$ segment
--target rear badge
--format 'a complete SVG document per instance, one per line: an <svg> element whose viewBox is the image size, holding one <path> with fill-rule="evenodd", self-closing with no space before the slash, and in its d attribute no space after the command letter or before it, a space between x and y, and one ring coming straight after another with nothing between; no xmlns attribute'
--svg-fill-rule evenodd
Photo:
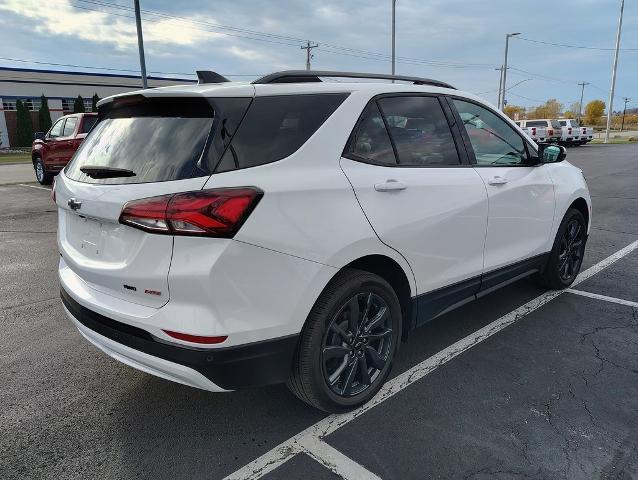
<svg viewBox="0 0 638 480"><path fill-rule="evenodd" d="M158 291L146 289L144 292L150 295L161 296L161 291Z"/></svg>
<svg viewBox="0 0 638 480"><path fill-rule="evenodd" d="M132 286L124 284L123 287L128 290L135 291L137 291L137 288L134 286Z"/></svg>

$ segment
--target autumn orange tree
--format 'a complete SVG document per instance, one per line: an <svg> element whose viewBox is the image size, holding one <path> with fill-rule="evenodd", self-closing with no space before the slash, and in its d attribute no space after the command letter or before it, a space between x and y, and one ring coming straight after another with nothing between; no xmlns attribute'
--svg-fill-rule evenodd
<svg viewBox="0 0 638 480"><path fill-rule="evenodd" d="M605 110L606 105L604 101L596 99L589 102L585 107L585 112L584 119L587 124L595 125L603 114Z"/></svg>

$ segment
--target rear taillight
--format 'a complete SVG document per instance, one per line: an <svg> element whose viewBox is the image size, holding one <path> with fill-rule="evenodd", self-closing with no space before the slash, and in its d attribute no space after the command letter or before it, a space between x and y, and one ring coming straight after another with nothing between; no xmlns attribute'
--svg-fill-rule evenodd
<svg viewBox="0 0 638 480"><path fill-rule="evenodd" d="M547 131L547 135L552 136L554 133L553 129L548 129Z"/></svg>
<svg viewBox="0 0 638 480"><path fill-rule="evenodd" d="M582 133L585 134L587 133L585 126L582 130Z"/></svg>
<svg viewBox="0 0 638 480"><path fill-rule="evenodd" d="M533 136L537 135L536 134L536 127L532 127L531 130Z"/></svg>
<svg viewBox="0 0 638 480"><path fill-rule="evenodd" d="M119 219L120 223L152 233L232 238L255 207L263 195L262 191L253 187L238 187L197 191L154 197L131 201L125 204Z"/></svg>
<svg viewBox="0 0 638 480"><path fill-rule="evenodd" d="M568 135L571 135L572 133L572 128L570 127L568 127Z"/></svg>

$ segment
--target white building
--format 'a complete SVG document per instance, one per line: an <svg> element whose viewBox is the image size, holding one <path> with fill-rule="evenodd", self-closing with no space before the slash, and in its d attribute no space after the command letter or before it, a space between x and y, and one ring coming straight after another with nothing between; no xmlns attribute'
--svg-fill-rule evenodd
<svg viewBox="0 0 638 480"><path fill-rule="evenodd" d="M75 99L80 94L84 100L86 111L91 111L92 98L95 93L101 98L115 94L142 88L140 76L110 74L0 67L0 148L9 147L16 134L16 101L19 99L25 102L31 113L34 131L39 131L39 121L38 114L41 94L47 98L51 117L53 121L61 116L72 112ZM192 79L188 79L157 77L148 77L149 87L165 86L196 82Z"/></svg>

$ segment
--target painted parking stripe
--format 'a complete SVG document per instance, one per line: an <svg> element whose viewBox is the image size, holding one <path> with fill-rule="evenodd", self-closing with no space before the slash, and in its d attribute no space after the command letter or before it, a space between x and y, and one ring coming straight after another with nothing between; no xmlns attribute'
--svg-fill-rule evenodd
<svg viewBox="0 0 638 480"><path fill-rule="evenodd" d="M638 302L635 302L622 299L598 294L580 290L568 289L567 292L570 293L608 302L610 302L631 307L638 308Z"/></svg>
<svg viewBox="0 0 638 480"><path fill-rule="evenodd" d="M363 479L376 480L380 480L380 478L336 449L317 437L308 435L298 440L300 447L310 456L325 467L345 480L359 480Z"/></svg>
<svg viewBox="0 0 638 480"><path fill-rule="evenodd" d="M303 445L315 438L320 440L341 427L349 423L367 411L377 406L470 348L478 344L564 293L567 290L552 290L544 293L471 334L442 350L389 381L384 385L374 398L359 408L349 413L328 416L272 449L240 469L226 477L225 480L240 480L257 479L275 469L290 459L296 454L304 450ZM638 240L637 240L586 270L580 273L572 285L574 286L588 279L638 248Z"/></svg>
<svg viewBox="0 0 638 480"><path fill-rule="evenodd" d="M17 184L20 186L31 188L44 190L48 192L52 191L51 190L50 188L38 186L33 185L21 184Z"/></svg>

